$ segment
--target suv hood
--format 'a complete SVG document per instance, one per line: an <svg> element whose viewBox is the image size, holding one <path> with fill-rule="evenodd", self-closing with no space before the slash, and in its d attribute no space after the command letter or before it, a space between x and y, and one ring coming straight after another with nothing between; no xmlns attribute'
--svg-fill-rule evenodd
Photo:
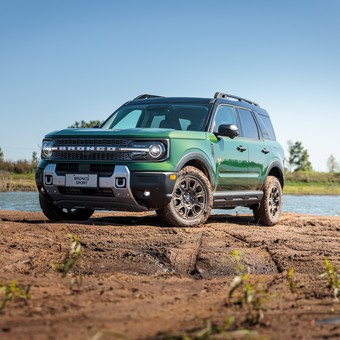
<svg viewBox="0 0 340 340"><path fill-rule="evenodd" d="M167 129L153 129L139 128L116 130L110 130L98 128L80 128L82 129L75 128L67 129L51 132L44 137L49 139L58 138L130 138L146 138L150 139L161 138L196 139L206 139L206 132L196 131L186 131Z"/></svg>

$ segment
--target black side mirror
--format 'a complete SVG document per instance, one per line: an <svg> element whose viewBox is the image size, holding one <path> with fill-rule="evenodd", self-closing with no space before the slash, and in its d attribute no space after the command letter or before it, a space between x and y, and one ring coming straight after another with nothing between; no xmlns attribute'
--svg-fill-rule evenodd
<svg viewBox="0 0 340 340"><path fill-rule="evenodd" d="M223 124L219 126L218 131L218 135L222 136L229 137L232 139L239 136L239 131L236 125L232 124Z"/></svg>

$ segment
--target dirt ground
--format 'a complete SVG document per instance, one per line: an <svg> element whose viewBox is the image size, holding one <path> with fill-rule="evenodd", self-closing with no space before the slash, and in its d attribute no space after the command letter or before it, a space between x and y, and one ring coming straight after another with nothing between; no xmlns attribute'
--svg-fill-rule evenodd
<svg viewBox="0 0 340 340"><path fill-rule="evenodd" d="M264 227L255 225L251 216L216 215L211 217L206 225L195 228L172 228L160 225L155 213L97 213L87 223L50 223L39 213L0 211L0 283L7 284L15 279L18 287L30 287L30 300L18 299L9 302L0 314L0 339L185 339L185 334L194 339L209 321L214 327L221 326L227 318L234 317L235 321L225 332L209 337L219 339L238 338L281 339L340 339L340 302L334 301L332 290L327 287L327 279L319 275L325 271L324 259L328 258L331 264L340 268L340 218L292 214L284 214L279 224L273 227ZM247 268L252 286L256 287L256 280L267 290L266 300L261 302L259 309L252 312L261 317L257 322L249 323L247 309L235 304L236 300L228 301L228 293L235 274L235 261L229 253L236 249L241 257L240 263ZM52 264L62 262L70 247L69 233L77 234L82 246L81 257L75 270L83 276L83 285L78 289L70 289L72 273L63 278L52 268ZM293 279L298 288L291 292L286 275L291 266L295 270ZM241 335L247 330L253 331L245 337Z"/></svg>

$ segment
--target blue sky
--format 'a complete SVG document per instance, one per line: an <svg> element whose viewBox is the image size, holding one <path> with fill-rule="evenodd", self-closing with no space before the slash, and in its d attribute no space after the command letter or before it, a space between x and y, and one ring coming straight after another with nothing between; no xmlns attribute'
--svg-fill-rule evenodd
<svg viewBox="0 0 340 340"><path fill-rule="evenodd" d="M142 93L152 93L168 96L213 96L216 91L231 93L256 101L270 113L278 139L286 149L288 140L301 141L308 151L315 170L327 171L326 160L332 153L340 163L340 132L340 0L267 1L262 0L188 1L151 1L25 0L0 0L0 145L7 159L30 159L33 151L38 151L44 134L65 127L79 120L104 119L124 102Z"/></svg>

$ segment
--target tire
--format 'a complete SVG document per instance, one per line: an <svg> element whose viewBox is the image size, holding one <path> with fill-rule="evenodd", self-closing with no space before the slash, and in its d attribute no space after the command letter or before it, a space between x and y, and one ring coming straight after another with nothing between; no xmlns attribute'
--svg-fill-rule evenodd
<svg viewBox="0 0 340 340"><path fill-rule="evenodd" d="M264 188L264 194L261 202L258 207L253 210L254 215L256 223L259 223L266 226L272 226L278 223L281 214L282 202L282 189L281 185L279 181L276 177L272 176L268 176L265 183Z"/></svg>
<svg viewBox="0 0 340 340"><path fill-rule="evenodd" d="M90 209L65 209L58 207L41 195L39 195L39 202L42 210L44 214L50 221L55 222L67 220L70 221L85 221L89 219L93 214L94 210Z"/></svg>
<svg viewBox="0 0 340 340"><path fill-rule="evenodd" d="M164 208L157 210L157 214L164 224L179 227L188 227L200 225L205 223L209 216L213 205L213 196L211 184L203 172L192 166L188 166L181 170L176 181L171 200Z"/></svg>

